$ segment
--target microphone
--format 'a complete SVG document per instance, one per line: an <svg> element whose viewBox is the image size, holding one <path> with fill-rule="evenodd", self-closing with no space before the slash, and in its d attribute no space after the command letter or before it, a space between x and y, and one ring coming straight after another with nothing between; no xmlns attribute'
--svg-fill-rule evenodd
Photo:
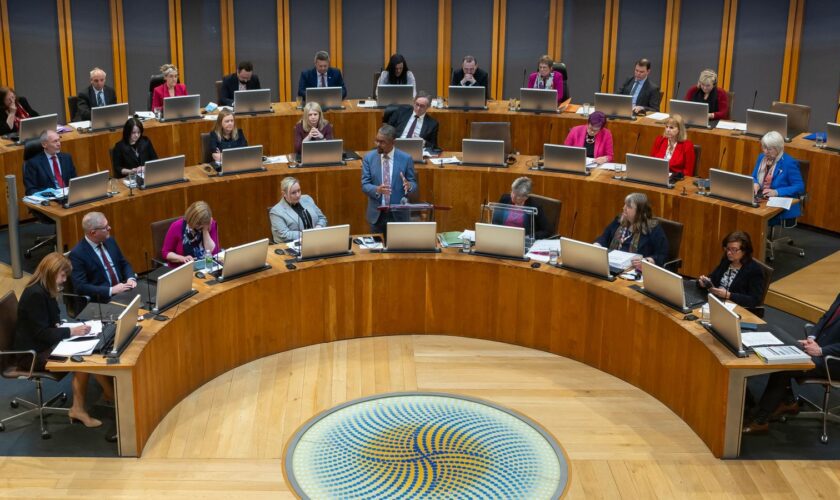
<svg viewBox="0 0 840 500"><path fill-rule="evenodd" d="M573 220L569 238L574 238L574 232L576 224L576 220L578 213L576 209L573 216Z"/></svg>
<svg viewBox="0 0 840 500"><path fill-rule="evenodd" d="M521 88L525 88L527 85L527 68L523 68L523 78Z"/></svg>
<svg viewBox="0 0 840 500"><path fill-rule="evenodd" d="M674 96L675 99L680 99L680 95L679 93L681 82L682 81L678 81L676 86L676 90Z"/></svg>
<svg viewBox="0 0 840 500"><path fill-rule="evenodd" d="M720 167L722 164L722 160L725 155L727 149L728 148L724 147L719 158L718 166Z"/></svg>
<svg viewBox="0 0 840 500"><path fill-rule="evenodd" d="M599 90L603 91L603 85L605 77L605 74L602 73L600 81Z"/></svg>
<svg viewBox="0 0 840 500"><path fill-rule="evenodd" d="M751 109L755 109L757 94L758 96L758 90L756 89L754 93L754 99L753 97L752 105Z"/></svg>
<svg viewBox="0 0 840 500"><path fill-rule="evenodd" d="M637 154L637 148L639 143L640 137L640 132L641 131L637 132L637 136L635 142L633 150L632 149L633 154Z"/></svg>

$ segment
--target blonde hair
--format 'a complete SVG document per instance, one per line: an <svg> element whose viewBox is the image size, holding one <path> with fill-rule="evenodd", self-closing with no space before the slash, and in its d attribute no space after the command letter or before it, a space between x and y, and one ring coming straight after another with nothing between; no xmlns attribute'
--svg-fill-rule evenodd
<svg viewBox="0 0 840 500"><path fill-rule="evenodd" d="M319 113L318 130L321 130L329 123L324 117L322 109L317 102L311 101L313 102L307 102L303 109L303 115L301 119L301 122L304 132L308 133L312 128L308 120L308 115L310 111L316 111Z"/></svg>
<svg viewBox="0 0 840 500"><path fill-rule="evenodd" d="M190 228L194 229L200 226L209 225L212 219L212 213L208 204L203 201L196 201L189 206L185 212L184 219Z"/></svg>
<svg viewBox="0 0 840 500"><path fill-rule="evenodd" d="M52 297L57 297L59 290L56 281L60 272L64 271L68 278L72 270L72 265L69 259L61 253L53 252L44 257L38 265L27 286L28 287L33 285L39 283L45 288Z"/></svg>
<svg viewBox="0 0 840 500"><path fill-rule="evenodd" d="M718 76L716 72L710 69L704 69L700 74L698 81L698 86L702 84L712 85L716 85L718 78Z"/></svg>
<svg viewBox="0 0 840 500"><path fill-rule="evenodd" d="M174 73L176 75L180 74L176 66L172 64L165 64L160 67L160 71L163 76L165 77L169 75L170 73Z"/></svg>
<svg viewBox="0 0 840 500"><path fill-rule="evenodd" d="M687 138L687 134L686 129L683 118L678 114L674 114L667 118L664 122L665 126L676 125L678 129L677 139L676 137L677 142L684 142Z"/></svg>
<svg viewBox="0 0 840 500"><path fill-rule="evenodd" d="M284 194L288 194L288 192L294 184L299 184L299 180L292 176L288 176L283 178L281 182L281 192Z"/></svg>
<svg viewBox="0 0 840 500"><path fill-rule="evenodd" d="M219 139L225 139L225 136L223 132L222 123L224 119L228 116L234 116L233 112L227 109L221 109L217 117L216 121L214 125L213 131ZM234 141L238 140L239 136L238 134L239 130L235 125L232 131L230 139Z"/></svg>

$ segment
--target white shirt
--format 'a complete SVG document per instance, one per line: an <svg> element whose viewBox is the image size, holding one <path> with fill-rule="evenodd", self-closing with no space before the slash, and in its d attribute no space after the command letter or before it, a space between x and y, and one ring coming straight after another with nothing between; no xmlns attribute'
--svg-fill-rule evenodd
<svg viewBox="0 0 840 500"><path fill-rule="evenodd" d="M54 156L59 168L59 172L61 172L61 163L59 158L57 154L51 155L45 152L48 162L50 175L52 176L53 180L53 187L57 189L59 186L55 173L53 166L52 159Z"/></svg>
<svg viewBox="0 0 840 500"><path fill-rule="evenodd" d="M415 126L413 133L411 137L415 138L420 137L420 131L421 131L425 115L425 114L416 118L417 122ZM411 127L416 115L412 114L400 136L400 138L408 138L408 132Z"/></svg>

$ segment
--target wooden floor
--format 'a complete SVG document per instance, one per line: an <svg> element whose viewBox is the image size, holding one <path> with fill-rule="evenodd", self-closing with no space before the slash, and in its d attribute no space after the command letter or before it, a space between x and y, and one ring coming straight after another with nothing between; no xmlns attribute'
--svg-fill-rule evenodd
<svg viewBox="0 0 840 500"><path fill-rule="evenodd" d="M353 340L308 347L258 360L225 374L203 386L174 409L153 434L142 459L0 458L0 497L80 497L94 494L103 497L230 498L241 492L249 498L292 497L283 480L281 458L286 440L301 424L320 411L347 400L376 393L411 390L445 391L487 399L529 415L557 438L571 459L571 485L568 498L620 497L633 498L735 497L802 498L835 498L840 488L840 462L746 461L720 461L711 456L703 444L683 422L651 396L611 376L574 361L519 347L486 341L438 336L405 336Z"/></svg>

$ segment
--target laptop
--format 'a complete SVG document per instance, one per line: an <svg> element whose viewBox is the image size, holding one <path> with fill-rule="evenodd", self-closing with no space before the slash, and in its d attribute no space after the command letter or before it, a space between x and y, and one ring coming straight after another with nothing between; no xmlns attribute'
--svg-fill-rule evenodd
<svg viewBox="0 0 840 500"><path fill-rule="evenodd" d="M541 170L574 174L586 176L590 174L588 166L595 164L593 160L588 160L586 156L586 148L570 146L550 144L544 144L543 162L543 166Z"/></svg>
<svg viewBox="0 0 840 500"><path fill-rule="evenodd" d="M504 145L504 141L498 140L470 139L462 139L462 154L461 165L495 167L506 167Z"/></svg>
<svg viewBox="0 0 840 500"><path fill-rule="evenodd" d="M21 120L16 144L22 144L29 140L39 138L44 131L50 130L54 131L57 130L57 114L51 114L23 119Z"/></svg>
<svg viewBox="0 0 840 500"><path fill-rule="evenodd" d="M415 163L425 163L423 155L424 139L420 138L397 138L395 141L395 147L400 150L410 155Z"/></svg>
<svg viewBox="0 0 840 500"><path fill-rule="evenodd" d="M436 222L387 222L386 244L384 252L412 252L437 253L441 251L437 247L436 228L437 230Z"/></svg>
<svg viewBox="0 0 840 500"><path fill-rule="evenodd" d="M708 299L710 314L710 318L708 323L703 322L703 326L728 348L738 357L747 357L748 354L744 348L741 336L740 319L737 313L730 311L715 295L709 294Z"/></svg>
<svg viewBox="0 0 840 500"><path fill-rule="evenodd" d="M236 148L224 149L221 154L221 169L219 172L219 176L247 173L262 171L266 170L263 164L263 145L255 145Z"/></svg>
<svg viewBox="0 0 840 500"><path fill-rule="evenodd" d="M187 182L187 180L184 176L185 164L185 155L179 155L145 162L143 173L143 184L140 189L147 189L176 183Z"/></svg>
<svg viewBox="0 0 840 500"><path fill-rule="evenodd" d="M395 85L379 84L377 87L377 108L384 108L389 106L406 105L413 105L414 95L414 86L410 85Z"/></svg>
<svg viewBox="0 0 840 500"><path fill-rule="evenodd" d="M164 97L163 111L161 121L182 120L197 118L201 118L200 99L200 95L194 93L193 95L169 97Z"/></svg>
<svg viewBox="0 0 840 500"><path fill-rule="evenodd" d="M743 135L761 137L771 131L778 131L788 142L788 117L786 114L769 112L751 109L747 109L746 114L746 130Z"/></svg>
<svg viewBox="0 0 840 500"><path fill-rule="evenodd" d="M840 152L840 124L837 123L827 122L827 132L825 145L825 149Z"/></svg>
<svg viewBox="0 0 840 500"><path fill-rule="evenodd" d="M710 127L708 115L709 111L708 103L703 103L673 99L669 101L670 115L678 114L682 117L686 127L696 127L709 129Z"/></svg>
<svg viewBox="0 0 840 500"><path fill-rule="evenodd" d="M344 109L342 95L342 87L310 87L306 89L305 102L317 102L324 111L332 109Z"/></svg>
<svg viewBox="0 0 840 500"><path fill-rule="evenodd" d="M93 352L104 354L107 357L119 356L127 348L131 341L141 329L142 327L137 325L138 319L138 312L141 299L139 293L119 315L116 324L109 324L103 325L103 330L100 337L100 340Z"/></svg>
<svg viewBox="0 0 840 500"><path fill-rule="evenodd" d="M602 112L610 118L617 118L634 119L633 111L632 100L632 95L627 95L603 93L594 93L594 102L595 110Z"/></svg>
<svg viewBox="0 0 840 500"><path fill-rule="evenodd" d="M644 286L639 291L685 314L707 302L704 296L693 293L689 295L689 285L699 292L693 280L686 281L679 275L642 259L642 274L644 278Z"/></svg>
<svg viewBox="0 0 840 500"><path fill-rule="evenodd" d="M300 249L299 248L300 255L296 257L296 261L305 261L326 258L352 255L350 248L351 241L350 236L350 224L344 224L335 226L307 229L301 232Z"/></svg>
<svg viewBox="0 0 840 500"><path fill-rule="evenodd" d="M228 249L225 252L222 269L211 273L220 282L226 281L266 269L272 267L265 262L269 243L268 238L259 240Z"/></svg>
<svg viewBox="0 0 840 500"><path fill-rule="evenodd" d="M480 223L476 223L475 228L475 244L472 253L478 255L526 261L530 260L525 255L525 229L520 227L514 227L494 224Z"/></svg>
<svg viewBox="0 0 840 500"><path fill-rule="evenodd" d="M271 89L254 89L252 90L243 90L234 92L234 110L236 114L253 114L268 113L272 112L271 103Z"/></svg>
<svg viewBox="0 0 840 500"><path fill-rule="evenodd" d="M338 166L345 165L343 158L343 139L335 139L332 140L306 141L302 143L300 158L300 167L306 167L329 166Z"/></svg>
<svg viewBox="0 0 840 500"><path fill-rule="evenodd" d="M82 204L102 199L109 197L108 191L108 187L110 172L106 170L98 172L76 177L70 180L67 194L67 198L63 208L70 208Z"/></svg>
<svg viewBox="0 0 840 500"><path fill-rule="evenodd" d="M486 102L486 90L484 86L449 86L448 103L447 109L471 110L478 109L487 109Z"/></svg>
<svg viewBox="0 0 840 500"><path fill-rule="evenodd" d="M151 310L152 313L158 314L182 302L198 292L192 288L193 270L193 262L187 262L178 267L167 272L158 278L156 284L156 299L154 305Z"/></svg>
<svg viewBox="0 0 840 500"><path fill-rule="evenodd" d="M754 191L754 179L750 176L712 168L710 171L708 196L729 201L740 203L754 207L758 207Z"/></svg>
<svg viewBox="0 0 840 500"><path fill-rule="evenodd" d="M674 188L670 181L669 161L662 158L657 158L649 156L628 153L626 156L626 166L624 180L634 182L670 188Z"/></svg>
<svg viewBox="0 0 840 500"><path fill-rule="evenodd" d="M558 108L557 99L557 91L554 89L544 89L520 88L520 103L518 111L527 112L537 112L535 113L547 112L556 113Z"/></svg>
<svg viewBox="0 0 840 500"><path fill-rule="evenodd" d="M561 258L562 262L559 266L562 268L596 277L609 281L614 281L615 279L611 272L609 264L608 252L607 248L584 242L563 237L560 240Z"/></svg>
<svg viewBox="0 0 840 500"><path fill-rule="evenodd" d="M123 128L129 116L129 107L128 103L119 103L114 105L99 106L91 108L91 124L90 131L93 132L104 130L109 130L113 131Z"/></svg>

